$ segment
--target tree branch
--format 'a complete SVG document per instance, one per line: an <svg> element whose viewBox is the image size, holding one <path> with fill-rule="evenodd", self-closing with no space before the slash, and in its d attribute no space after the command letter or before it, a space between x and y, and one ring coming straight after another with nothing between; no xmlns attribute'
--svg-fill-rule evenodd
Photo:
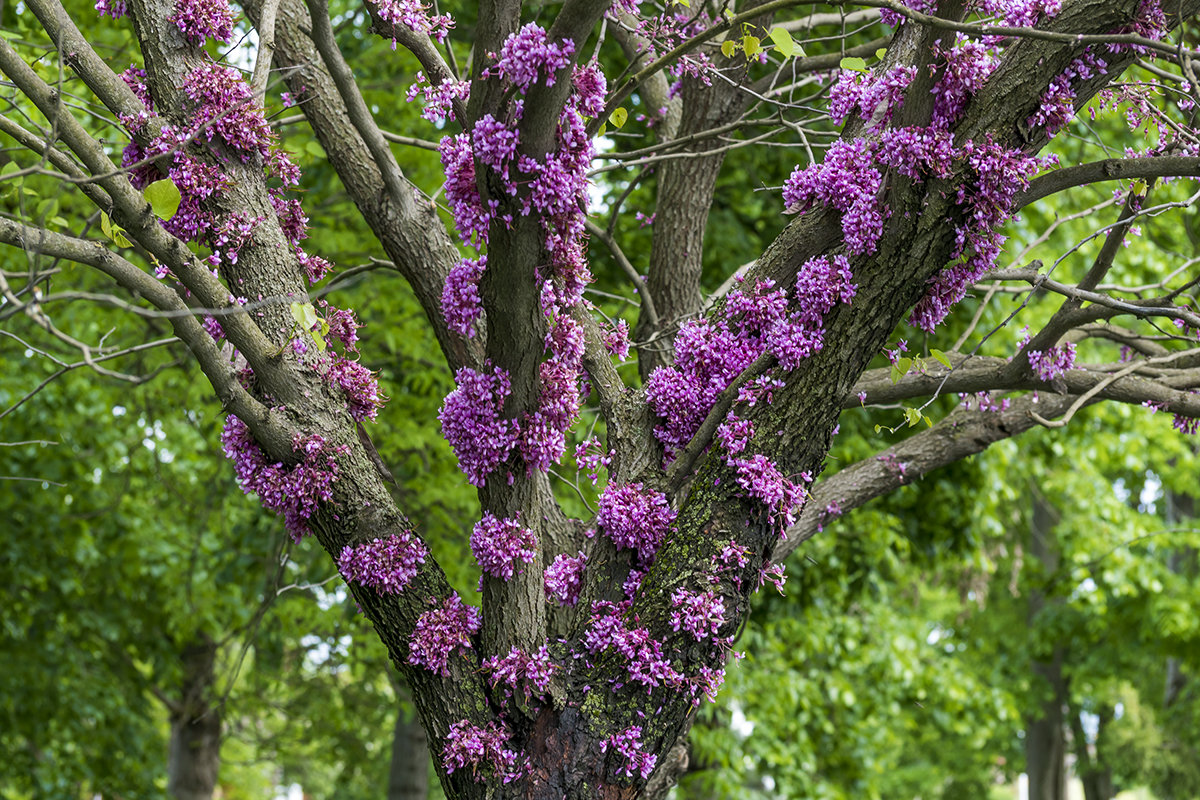
<svg viewBox="0 0 1200 800"><path fill-rule="evenodd" d="M107 275L132 294L143 297L160 310L189 311L175 293L128 261L99 244L27 226L0 217L0 242L20 247L27 250L91 266ZM221 355L216 344L193 315L187 313L171 318L170 323L176 335L193 354L224 407L244 421L262 441L290 451L293 433L279 415L252 397L238 381L229 360Z"/></svg>
<svg viewBox="0 0 1200 800"><path fill-rule="evenodd" d="M1099 182L1118 180L1144 180L1168 177L1200 177L1200 157L1168 156L1141 158L1108 159L1055 170L1033 179L1026 190L1016 195L1013 205L1014 210L1020 209L1049 196L1067 189Z"/></svg>
<svg viewBox="0 0 1200 800"><path fill-rule="evenodd" d="M901 443L843 469L814 485L801 516L787 531L772 553L772 561L781 562L801 544L814 536L833 518L865 505L869 501L920 479L934 470L981 452L995 442L1014 437L1038 426L1031 414L1036 407L1051 415L1059 413L1071 403L1073 397L1051 396L1036 402L1027 397L1017 399L1006 409L999 411L972 410L962 405L929 429L919 432Z"/></svg>

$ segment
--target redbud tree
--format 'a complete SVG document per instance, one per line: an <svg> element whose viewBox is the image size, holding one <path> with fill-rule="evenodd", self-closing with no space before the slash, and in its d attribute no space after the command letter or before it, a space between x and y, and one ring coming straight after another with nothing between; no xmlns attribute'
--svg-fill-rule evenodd
<svg viewBox="0 0 1200 800"><path fill-rule="evenodd" d="M68 15L58 0L23 0L52 44L52 52L0 38L0 68L24 112L0 117L0 132L25 150L3 176L53 175L94 204L94 223L82 228L17 215L0 217L0 241L107 275L125 308L166 318L228 414L221 442L243 489L328 553L410 687L448 796L634 797L670 786L685 765L684 744L697 707L716 696L756 590L781 580L781 562L831 517L1034 426L1062 427L1084 406L1107 399L1172 414L1181 433L1194 433L1200 410L1194 261L1164 252L1151 279L1130 286L1121 267L1123 246L1142 226L1191 205L1176 179L1200 175L1194 56L1182 28L1200 6L1196 0L986 0L708 3L569 0L527 8L512 0L482 0L472 29L419 0L371 0L347 19L413 54L423 69L396 84L394 102L419 104L426 127L385 138L338 44L325 0L103 0L86 19ZM305 246L304 179L263 110L281 102L302 114L384 252L413 288L456 381L436 420L483 509L468 538L481 573L479 604L455 590L395 495L368 432L386 421L385 393L360 359L355 311L331 306L313 288L337 267ZM795 145L796 167L770 200L791 220L752 264L726 264L718 291L701 291L706 222L727 151L759 141ZM1024 258L1050 232L1012 224L1021 209L1105 183L1089 240L1051 264ZM60 331L38 270L3 271L3 301L96 369L126 352ZM913 427L912 435L875 456L820 479L842 410L877 406L882 425ZM987 302L1012 291L1057 302L1015 350L976 328ZM622 212L626 194L596 207L595 177L613 164L654 172L653 213L636 222ZM430 196L407 181L393 143L417 143L434 131L446 181ZM113 64L89 45L86 30L98 25L131 25L141 50L137 64ZM599 486L593 515L576 520L556 497L555 481L571 470ZM83 93L120 124L120 138L98 137L73 98ZM258 41L253 65L230 64L223 45L253 29ZM650 253L625 252L622 230L651 223ZM600 313L596 297L632 300L629 319ZM966 332L947 337L942 323L965 298ZM633 149L613 135L636 116L646 134ZM1079 139L1073 163L1052 155L1055 136ZM598 248L621 268L601 282L592 275ZM932 399L959 395L961 404L938 421Z"/></svg>

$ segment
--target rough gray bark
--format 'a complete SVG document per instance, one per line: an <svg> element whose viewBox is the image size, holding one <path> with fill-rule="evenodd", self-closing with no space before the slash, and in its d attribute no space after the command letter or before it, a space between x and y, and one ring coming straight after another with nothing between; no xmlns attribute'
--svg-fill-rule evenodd
<svg viewBox="0 0 1200 800"><path fill-rule="evenodd" d="M167 772L169 793L177 800L211 800L216 789L220 761L221 709L214 697L216 644L206 637L185 645L181 654L182 679L180 700L171 713Z"/></svg>

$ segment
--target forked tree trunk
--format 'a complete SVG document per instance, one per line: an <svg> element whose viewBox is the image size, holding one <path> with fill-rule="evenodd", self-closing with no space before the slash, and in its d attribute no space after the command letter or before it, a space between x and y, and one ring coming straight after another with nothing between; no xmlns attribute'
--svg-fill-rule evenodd
<svg viewBox="0 0 1200 800"><path fill-rule="evenodd" d="M181 657L183 670L182 701L171 714L168 762L168 792L178 800L212 800L218 779L221 719L219 706L211 701L211 691L214 685L216 644L205 637L186 646Z"/></svg>

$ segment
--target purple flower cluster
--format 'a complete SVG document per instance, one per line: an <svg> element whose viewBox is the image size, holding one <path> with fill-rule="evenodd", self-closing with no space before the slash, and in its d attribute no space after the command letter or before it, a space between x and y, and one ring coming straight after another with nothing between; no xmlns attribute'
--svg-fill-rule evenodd
<svg viewBox="0 0 1200 800"><path fill-rule="evenodd" d="M442 762L447 774L451 774L460 769L470 767L473 779L477 782L483 782L491 773L500 776L504 784L520 778L524 771L524 765L519 763L517 753L506 746L511 735L505 726L490 721L485 728L474 725L468 720L464 719L451 725L445 740Z"/></svg>
<svg viewBox="0 0 1200 800"><path fill-rule="evenodd" d="M914 66L895 66L880 77L852 70L843 70L838 81L830 92L830 117L838 124L843 124L850 115L856 113L867 122L867 129L876 129L889 124L895 111L902 104L904 93L917 73Z"/></svg>
<svg viewBox="0 0 1200 800"><path fill-rule="evenodd" d="M547 348L551 356L539 365L540 388L538 410L525 416L520 443L521 453L529 469L544 471L560 459L566 448L566 434L578 416L580 404L579 378L582 368L584 341L582 327L559 306L551 314L551 328L547 338Z"/></svg>
<svg viewBox="0 0 1200 800"><path fill-rule="evenodd" d="M521 526L516 519L499 519L489 512L485 512L481 520L474 526L470 540L471 550L484 573L506 581L512 578L519 568L519 563L531 563L537 555L537 539L532 531Z"/></svg>
<svg viewBox="0 0 1200 800"><path fill-rule="evenodd" d="M1028 358L1031 368L1041 381L1050 382L1059 377L1074 366L1076 355L1076 347L1074 343L1067 342L1060 346L1051 347L1044 351L1029 351Z"/></svg>
<svg viewBox="0 0 1200 800"><path fill-rule="evenodd" d="M457 135L444 137L439 144L439 153L445 176L444 189L449 206L462 242L486 244L489 225L499 202L493 199L485 209L479 194L475 171L475 162L469 134L462 133Z"/></svg>
<svg viewBox="0 0 1200 800"><path fill-rule="evenodd" d="M604 344L607 351L621 361L628 359L630 346L628 325L625 319L621 319L604 335Z"/></svg>
<svg viewBox="0 0 1200 800"><path fill-rule="evenodd" d="M974 180L963 181L959 186L956 199L968 213L968 221L956 230L956 242L961 261L942 271L931 281L929 291L916 306L910 319L911 323L929 332L949 313L950 308L960 300L972 284L995 266L1005 239L997 230L1010 218L1014 197L1028 185L1029 178L1047 162L1026 156L1019 150L1005 147L994 142L990 137L981 142L968 140L957 152L974 174Z"/></svg>
<svg viewBox="0 0 1200 800"><path fill-rule="evenodd" d="M256 492L265 508L284 516L286 528L296 541L309 532L307 523L321 503L332 499L332 485L338 479L337 450L329 447L322 436L296 437L293 447L299 458L298 462L290 467L278 462L270 463L252 436L248 427L236 416L228 415L221 438L224 453L233 463L238 482L245 493Z"/></svg>
<svg viewBox="0 0 1200 800"><path fill-rule="evenodd" d="M805 211L816 202L842 212L842 229L847 250L855 256L874 253L887 211L880 203L883 178L873 157L873 145L862 138L850 141L839 140L830 146L822 163L795 170L783 185L783 200L788 210Z"/></svg>
<svg viewBox="0 0 1200 800"><path fill-rule="evenodd" d="M999 59L994 49L984 43L967 37L959 32L953 45L941 54L945 57L941 78L932 90L935 98L931 121L932 128L942 130L950 129L958 120L968 101L979 89L999 64Z"/></svg>
<svg viewBox="0 0 1200 800"><path fill-rule="evenodd" d="M601 752L607 752L610 747L616 752L625 758L625 763L618 768L618 773L631 777L636 774L640 775L643 779L647 779L652 772L656 763L656 755L643 752L641 742L642 728L638 726L632 726L620 732L604 739L600 744Z"/></svg>
<svg viewBox="0 0 1200 800"><path fill-rule="evenodd" d="M435 85L430 82L423 72L418 72L414 84L407 90L406 99L411 103L419 94L423 99L422 117L430 122L439 123L449 120L454 121L453 105L456 100L466 102L471 84L467 81L445 80Z"/></svg>
<svg viewBox="0 0 1200 800"><path fill-rule="evenodd" d="M552 85L556 73L571 63L575 52L574 41L549 42L547 32L535 23L529 23L506 39L502 46L494 68L487 74L497 75L512 82L522 94L543 74L547 86Z"/></svg>
<svg viewBox="0 0 1200 800"><path fill-rule="evenodd" d="M903 5L915 11L928 14L933 14L936 9L936 3L932 0L906 0ZM883 24L893 27L897 27L903 23L905 19L904 16L890 9L885 8L880 10L880 18Z"/></svg>
<svg viewBox="0 0 1200 800"><path fill-rule="evenodd" d="M573 557L566 554L559 554L551 564L544 570L544 590L548 600L555 600L563 606L574 606L578 601L582 584L583 572L586 566L587 557L581 550L577 556Z"/></svg>
<svg viewBox="0 0 1200 800"><path fill-rule="evenodd" d="M752 422L730 414L717 430L717 440L727 453L726 464L736 470L736 479L739 485L748 495L766 505L773 519L790 526L807 496L802 485L793 482L781 473L776 464L764 455L754 454L747 457L741 455L746 449L755 432Z"/></svg>
<svg viewBox="0 0 1200 800"><path fill-rule="evenodd" d="M689 681L689 688L693 696L692 706L699 706L701 696L709 702L715 702L720 688L723 684L725 677L725 670L721 668L712 668L705 666L700 666L698 674Z"/></svg>
<svg viewBox="0 0 1200 800"><path fill-rule="evenodd" d="M1076 88L1083 82L1107 70L1107 62L1090 48L1070 63L1065 70L1053 79L1043 95L1039 107L1026 121L1030 127L1042 127L1052 136L1066 126L1075 113L1074 105Z"/></svg>
<svg viewBox="0 0 1200 800"><path fill-rule="evenodd" d="M959 398L964 408L990 412L999 412L1007 410L1012 402L1009 398L1003 398L998 401L994 398L991 392L983 391L972 394L959 393Z"/></svg>
<svg viewBox="0 0 1200 800"><path fill-rule="evenodd" d="M348 412L357 421L374 420L386 399L382 394L375 374L358 362L343 357L331 352L324 362L324 377L327 382L341 390L346 399Z"/></svg>
<svg viewBox="0 0 1200 800"><path fill-rule="evenodd" d="M154 107L147 84L147 74L144 69L134 66L130 66L119 75L139 99L148 111L152 111Z"/></svg>
<svg viewBox="0 0 1200 800"><path fill-rule="evenodd" d="M220 342L224 337L224 332L218 321L214 317L206 315L202 320L202 327L215 341Z"/></svg>
<svg viewBox="0 0 1200 800"><path fill-rule="evenodd" d="M1188 435L1194 435L1200 432L1200 419L1196 418L1190 418L1176 413L1173 417L1173 426L1176 431Z"/></svg>
<svg viewBox="0 0 1200 800"><path fill-rule="evenodd" d="M342 344L343 348L348 352L357 352L356 343L358 339L357 331L361 326L352 310L344 309L338 309L322 299L317 304L324 312L324 320L328 326L327 337Z"/></svg>
<svg viewBox="0 0 1200 800"><path fill-rule="evenodd" d="M575 459L580 470L586 471L593 485L597 485L599 469L610 467L616 450L610 450L606 453L602 448L599 440L594 436L575 446Z"/></svg>
<svg viewBox="0 0 1200 800"><path fill-rule="evenodd" d="M687 444L711 409L720 393L767 349L778 357L784 369L791 369L823 347L823 316L838 302L849 302L856 292L845 256L813 258L801 267L797 278L794 311L789 310L790 299L785 289L776 289L772 281L759 281L751 293L737 289L729 294L723 315L715 319L690 321L682 326L675 343L675 364L656 369L647 383L647 397L657 415L664 421L654 431L670 459ZM745 400L755 402L774 385L768 380L747 388Z"/></svg>
<svg viewBox="0 0 1200 800"><path fill-rule="evenodd" d="M423 612L417 620L410 642L408 663L417 666L422 666L443 677L449 677L449 660L459 649L472 649L471 637L479 631L481 624L481 616L479 610L463 602L457 593L452 593L440 606Z"/></svg>
<svg viewBox="0 0 1200 800"><path fill-rule="evenodd" d="M483 669L491 673L493 686L502 683L506 683L505 697L511 697L514 690L521 689L527 701L533 695L543 698L557 667L551 660L546 646L533 653L527 653L514 646L505 657L492 656L482 662Z"/></svg>
<svg viewBox="0 0 1200 800"><path fill-rule="evenodd" d="M390 536L385 539L378 538L357 545L344 547L338 558L338 569L345 579L374 589L381 594L400 594L418 573L429 552L422 541L410 532L404 531Z"/></svg>
<svg viewBox="0 0 1200 800"><path fill-rule="evenodd" d="M170 18L171 22L176 25L187 41L194 46L202 47L208 38L227 44L233 33L233 13L227 0L177 0L174 12Z"/></svg>
<svg viewBox="0 0 1200 800"><path fill-rule="evenodd" d="M394 26L404 26L415 32L428 35L436 39L439 43L443 43L454 23L450 15L440 15L430 16L427 12L429 6L422 4L417 0L372 0L380 18ZM393 49L396 44L393 39Z"/></svg>
<svg viewBox="0 0 1200 800"><path fill-rule="evenodd" d="M502 418L502 410L505 398L512 392L507 372L495 367L491 375L465 367L459 369L455 376L457 387L445 399L439 414L444 436L456 453L460 467L472 485L482 486L488 475L506 460L516 442L519 426L516 422Z"/></svg>
<svg viewBox="0 0 1200 800"><path fill-rule="evenodd" d="M676 513L670 506L664 494L658 491L645 489L640 482L622 485L609 485L599 497L596 522L608 537L620 548L636 549L640 563L646 564L653 559L675 520Z"/></svg>
<svg viewBox="0 0 1200 800"><path fill-rule="evenodd" d="M185 74L182 89L194 104L192 121L194 134L211 142L218 138L235 151L247 164L255 154L267 161L274 136L250 87L235 69L214 63L206 63Z"/></svg>
<svg viewBox="0 0 1200 800"><path fill-rule="evenodd" d="M676 631L684 630L691 634L698 642L709 638L716 639L718 630L724 622L725 607L722 599L712 589L702 593L693 592L679 587L671 596L672 607L671 618L672 629Z"/></svg>
<svg viewBox="0 0 1200 800"><path fill-rule="evenodd" d="M95 9L101 16L108 16L114 19L119 19L124 17L128 12L127 0L96 0Z"/></svg>
<svg viewBox="0 0 1200 800"><path fill-rule="evenodd" d="M683 676L671 666L669 659L664 656L661 642L652 638L648 630L640 627L629 629L622 618L628 609L628 601L619 604L603 601L593 602L589 626L584 635L583 644L593 654L613 648L628 660L628 674L631 679L648 687L679 685L683 680Z"/></svg>
<svg viewBox="0 0 1200 800"><path fill-rule="evenodd" d="M980 0L979 6L983 12L1000 18L1005 25L1016 27L1033 27L1044 17L1053 19L1061 10L1061 0Z"/></svg>

